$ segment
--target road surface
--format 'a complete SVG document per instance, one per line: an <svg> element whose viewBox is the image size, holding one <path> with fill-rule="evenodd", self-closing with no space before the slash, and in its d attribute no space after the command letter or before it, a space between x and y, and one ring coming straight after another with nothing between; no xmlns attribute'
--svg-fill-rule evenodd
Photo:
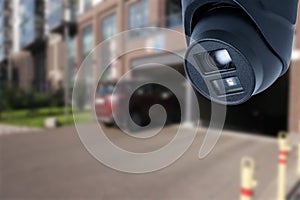
<svg viewBox="0 0 300 200"><path fill-rule="evenodd" d="M257 167L256 174L258 186L255 190L255 199L268 200L274 200L276 193L277 153L277 143L275 139L252 136L241 133L232 133L228 131L224 133L212 153L206 159L198 160L199 149L204 136L203 130L200 131L190 149L177 161L172 165L162 170L152 173L137 175L122 173L111 169L101 164L89 154L81 143L74 127L67 127L53 130L0 135L0 199L4 200L19 199L36 199L40 200L57 199L92 199L152 200L166 199L225 200L239 199L239 188L240 176L239 171L241 158L246 155L255 158ZM133 140L121 134L119 130L114 128L108 129L108 137L119 146L140 152L158 148L171 139L177 129L175 125L166 128L148 144L146 140ZM292 188L296 180L295 171L296 156L294 152L289 159L288 187Z"/></svg>

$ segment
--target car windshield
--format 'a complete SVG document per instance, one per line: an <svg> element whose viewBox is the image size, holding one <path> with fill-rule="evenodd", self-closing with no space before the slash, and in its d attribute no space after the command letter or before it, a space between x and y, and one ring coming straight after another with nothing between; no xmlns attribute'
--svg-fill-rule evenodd
<svg viewBox="0 0 300 200"><path fill-rule="evenodd" d="M114 89L114 85L102 85L98 88L100 89L98 90L100 94L112 94Z"/></svg>

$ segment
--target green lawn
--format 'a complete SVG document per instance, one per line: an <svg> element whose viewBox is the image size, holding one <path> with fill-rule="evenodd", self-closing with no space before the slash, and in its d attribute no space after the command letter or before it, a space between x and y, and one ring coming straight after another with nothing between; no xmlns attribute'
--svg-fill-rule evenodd
<svg viewBox="0 0 300 200"><path fill-rule="evenodd" d="M23 109L25 110L15 110L2 112L0 118L0 123L24 126L37 127L44 127L44 122L47 117L56 117L60 126L68 125L72 125L74 122L72 112L70 112L70 119L68 120L65 116L63 107L52 107L50 108L41 108L33 110ZM90 115L89 112L83 112L79 114L78 113L78 117L81 121L88 120ZM72 110L71 107L70 110Z"/></svg>

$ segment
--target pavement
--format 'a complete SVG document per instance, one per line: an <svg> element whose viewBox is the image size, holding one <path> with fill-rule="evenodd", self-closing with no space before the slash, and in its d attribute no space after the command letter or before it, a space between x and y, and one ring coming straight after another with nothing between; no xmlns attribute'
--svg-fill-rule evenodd
<svg viewBox="0 0 300 200"><path fill-rule="evenodd" d="M0 124L0 136L3 135L14 134L19 133L17 134L24 133L30 133L40 131L42 130L38 128L27 127L21 126L8 125L4 124Z"/></svg>
<svg viewBox="0 0 300 200"><path fill-rule="evenodd" d="M64 127L59 129L34 131L23 134L16 133L6 134L0 134L0 200L30 199L45 200L68 199L72 200L83 199L92 200L96 199L149 200L171 199L176 200L188 199L207 200L230 200L239 199L240 183L240 162L243 156L252 156L256 162L256 170L255 175L259 184L254 191L254 199L265 200L276 200L276 188L278 152L276 139L236 132L225 131L211 154L203 160L198 160L198 153L205 134L205 129L201 129L197 135L195 141L186 153L172 165L159 171L145 174L136 175L115 171L105 166L93 158L82 145L74 127ZM151 138L151 142L141 139L134 139L125 136L116 128L107 129L107 135L115 144L132 151L140 152L158 148L170 141L176 132L178 126L168 126L158 135ZM297 181L296 173L296 150L294 149L289 158L288 173L288 190L292 189Z"/></svg>

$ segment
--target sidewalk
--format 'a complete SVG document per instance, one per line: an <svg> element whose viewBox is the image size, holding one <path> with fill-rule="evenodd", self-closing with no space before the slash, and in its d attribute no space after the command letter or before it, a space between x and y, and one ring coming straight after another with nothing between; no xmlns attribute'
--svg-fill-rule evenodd
<svg viewBox="0 0 300 200"><path fill-rule="evenodd" d="M244 157L248 155L254 158L256 165L255 177L258 182L257 188L254 188L254 198L260 200L273 200L277 198L277 155L277 150L278 146L277 142L277 138L273 138L260 135L255 135L250 133L237 131L224 130L221 137L226 138L231 138L240 142L245 141L249 142L253 142L252 150L244 154ZM287 180L287 184L286 188L287 194L291 193L295 188L299 180L299 176L297 176L296 169L298 156L297 151L297 147L293 140L297 136L289 136L289 140L292 145L292 150L289 154L288 159ZM207 129L201 127L200 131L205 133ZM255 150L260 148L264 148L264 150L260 151ZM243 146L240 150L241 151L245 150ZM290 199L293 200L300 200L300 199Z"/></svg>
<svg viewBox="0 0 300 200"><path fill-rule="evenodd" d="M42 130L43 129L28 127L20 126L8 125L4 124L0 124L0 136L3 135L13 134L24 133L30 133Z"/></svg>
<svg viewBox="0 0 300 200"><path fill-rule="evenodd" d="M0 138L1 153L1 166L0 199L103 199L145 200L164 199L180 200L184 199L197 200L201 199L208 200L230 200L239 199L240 194L240 160L245 156L254 157L256 164L255 178L259 181L254 191L254 200L276 200L277 182L278 152L277 139L247 134L242 132L224 131L218 143L210 154L205 159L199 160L198 154L205 135L205 129L201 129L197 135L194 142L185 154L177 161L164 169L151 173L137 175L118 172L105 166L96 160L88 153L79 139L75 127L70 126L56 129L45 130L40 134L13 134ZM173 138L177 130L178 126L168 126L158 135L148 140L134 139L126 135L115 128L105 128L107 135L113 143L129 151L136 152L149 152L161 148ZM296 150L294 148L288 159L288 179L287 193L291 192L298 178L295 171L297 159ZM124 163L128 161L122 157L114 156L108 152L107 156L116 161ZM85 133L89 133L91 126L87 124ZM94 145L101 145L103 141L94 141ZM185 129L188 135L190 129ZM139 135L148 133L135 133ZM1 185L1 181L6 184Z"/></svg>

